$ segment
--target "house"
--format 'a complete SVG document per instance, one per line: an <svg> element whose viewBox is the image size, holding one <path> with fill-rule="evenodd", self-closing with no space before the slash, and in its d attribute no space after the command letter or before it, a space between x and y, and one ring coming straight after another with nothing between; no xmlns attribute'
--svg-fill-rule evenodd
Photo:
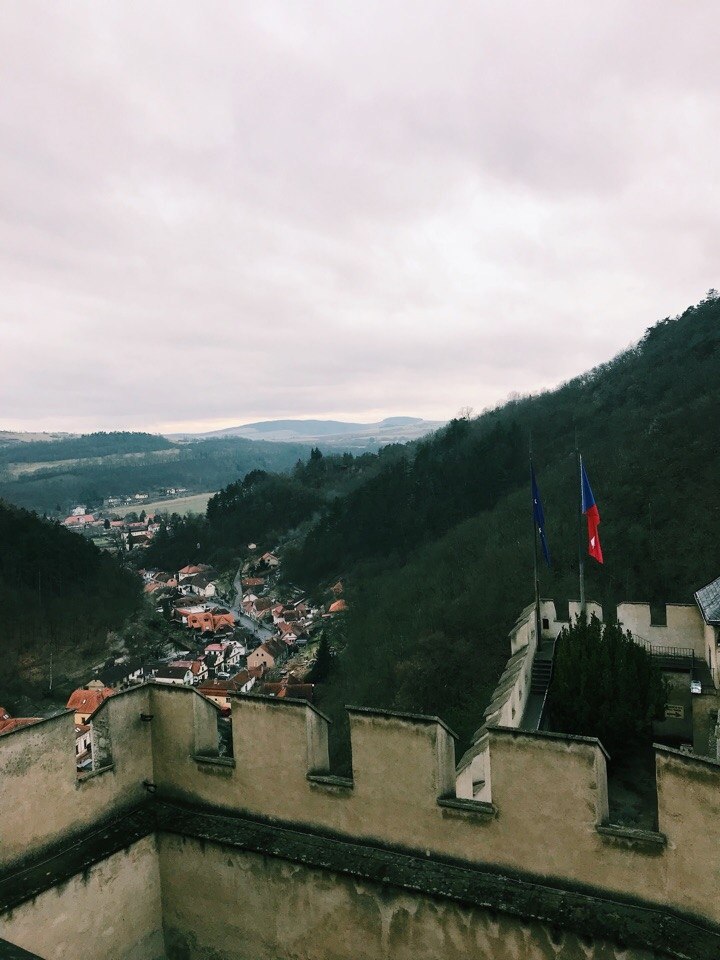
<svg viewBox="0 0 720 960"><path fill-rule="evenodd" d="M83 723L79 724L75 723L75 753L76 767L78 771L87 770L92 767L92 749L91 745L92 729L91 725Z"/></svg>
<svg viewBox="0 0 720 960"><path fill-rule="evenodd" d="M328 611L331 615L332 614L343 612L347 610L347 602L343 599L339 599L330 604Z"/></svg>
<svg viewBox="0 0 720 960"><path fill-rule="evenodd" d="M180 590L182 591L193 592L200 596L205 597L215 596L217 592L216 583L205 573L198 573L184 578Z"/></svg>
<svg viewBox="0 0 720 960"><path fill-rule="evenodd" d="M145 674L142 661L138 659L123 661L109 661L102 669L97 672L95 679L104 686L115 689L143 681ZM98 686L94 682L91 686ZM90 687L91 683L86 685Z"/></svg>
<svg viewBox="0 0 720 960"><path fill-rule="evenodd" d="M281 641L273 638L263 643L251 653L247 656L247 665L248 669L253 668L258 669L264 672L273 668L287 657L287 645Z"/></svg>
<svg viewBox="0 0 720 960"><path fill-rule="evenodd" d="M279 566L280 562L279 558L271 552L266 552L260 557L259 562L271 568L276 568Z"/></svg>
<svg viewBox="0 0 720 960"><path fill-rule="evenodd" d="M192 685L193 679L193 674L191 669L186 666L178 666L168 665L157 670L154 677L155 682L170 685Z"/></svg>
<svg viewBox="0 0 720 960"><path fill-rule="evenodd" d="M152 579L169 587L177 587L177 579L175 575L162 571L158 571L152 578Z"/></svg>
<svg viewBox="0 0 720 960"><path fill-rule="evenodd" d="M302 699L312 703L314 696L314 684L302 682L291 676L279 682L262 682L258 684L256 692L264 695L273 696L280 698L289 698Z"/></svg>
<svg viewBox="0 0 720 960"><path fill-rule="evenodd" d="M296 640L296 635L294 626L284 621L279 621L277 626L280 633L281 639L288 639L292 641Z"/></svg>
<svg viewBox="0 0 720 960"><path fill-rule="evenodd" d="M75 712L75 725L84 725L90 717L106 699L113 695L114 691L105 685L97 689L78 688L72 693L66 704L66 708Z"/></svg>
<svg viewBox="0 0 720 960"><path fill-rule="evenodd" d="M192 675L192 684L204 683L208 677L208 667L203 657L195 660L179 660L173 661L167 666L184 668L191 671Z"/></svg>
<svg viewBox="0 0 720 960"><path fill-rule="evenodd" d="M62 524L67 527L80 526L84 526L90 523L94 522L95 518L93 514L89 514L77 515L73 514L62 521Z"/></svg>
<svg viewBox="0 0 720 960"><path fill-rule="evenodd" d="M11 716L5 708L0 707L0 736L14 731L28 725L38 722L42 718L32 717L22 717L16 718Z"/></svg>
<svg viewBox="0 0 720 960"><path fill-rule="evenodd" d="M205 633L214 633L220 628L224 626L228 626L233 629L235 625L235 617L231 612L224 608L216 608L212 610L205 610L201 612L188 612L186 619L182 618L189 628L198 629Z"/></svg>
<svg viewBox="0 0 720 960"><path fill-rule="evenodd" d="M228 680L216 680L212 683L205 684L197 688L199 693L216 703L224 713L229 713L232 696L239 693L248 693L254 686L257 679L246 670L242 670L234 677Z"/></svg>
<svg viewBox="0 0 720 960"><path fill-rule="evenodd" d="M249 589L262 588L265 584L265 579L258 577L247 577L242 579L241 580L241 587L244 589Z"/></svg>

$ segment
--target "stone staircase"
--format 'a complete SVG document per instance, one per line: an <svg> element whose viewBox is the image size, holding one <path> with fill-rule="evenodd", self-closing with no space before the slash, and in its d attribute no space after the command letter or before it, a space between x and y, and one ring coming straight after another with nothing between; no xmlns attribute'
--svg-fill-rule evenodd
<svg viewBox="0 0 720 960"><path fill-rule="evenodd" d="M538 694L544 696L548 688L552 672L552 660L543 658L543 660L536 656L533 663L532 669L530 690L531 694Z"/></svg>

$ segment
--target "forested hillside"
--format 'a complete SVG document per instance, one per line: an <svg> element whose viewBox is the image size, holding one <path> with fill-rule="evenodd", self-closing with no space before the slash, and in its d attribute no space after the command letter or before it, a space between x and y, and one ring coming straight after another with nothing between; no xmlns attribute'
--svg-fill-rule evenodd
<svg viewBox="0 0 720 960"><path fill-rule="evenodd" d="M587 561L587 592L609 610L621 599L691 602L693 591L720 574L719 431L720 416L720 299L712 291L699 305L652 327L636 347L553 391L512 402L472 420L456 420L433 437L392 450L368 461L354 482L328 496L328 480L316 477L319 502L307 497L295 515L284 517L281 501L287 479L263 480L254 494L274 488L281 496L265 516L240 484L218 496L207 517L205 545L242 551L249 535L258 541L305 517L306 527L284 554L284 576L311 592L344 575L351 607L336 642L341 650L324 691L324 706L338 717L345 702L440 714L466 739L477 725L508 653L507 633L520 609L532 599L532 534L528 472L529 435L544 504L553 568L541 570L542 593L563 602L577 595L579 485L575 457L576 435L600 509L605 566Z"/></svg>
<svg viewBox="0 0 720 960"><path fill-rule="evenodd" d="M192 493L216 490L254 470L285 471L299 459L308 457L308 448L302 444L276 443L235 438L176 443L159 436L139 433L97 433L57 441L16 444L0 449L0 498L26 508L56 514L67 512L74 503L101 505L104 498L112 496L130 496L139 491L148 492L170 487L183 487Z"/></svg>
<svg viewBox="0 0 720 960"><path fill-rule="evenodd" d="M0 704L12 710L19 694L47 689L50 677L51 657L55 683L62 685L64 675L79 662L95 657L101 661L106 655L106 638L108 630L118 629L126 618L140 609L142 601L141 583L135 574L119 565L109 554L101 552L87 539L25 511L0 502L0 607L2 611L2 655L0 670Z"/></svg>
<svg viewBox="0 0 720 960"><path fill-rule="evenodd" d="M401 445L391 445L378 454L365 453L358 457L349 454L324 456L318 448L312 448L308 461L298 460L290 474L278 474L256 469L216 494L209 502L206 516L171 517L170 531L163 525L144 558L148 563L171 568L205 559L221 566L239 560L249 542L255 542L264 549L273 547L278 538L287 538L296 528L309 522L335 500L340 499L397 457L405 454Z"/></svg>
<svg viewBox="0 0 720 960"><path fill-rule="evenodd" d="M352 606L346 620L347 644L335 670L333 700L439 713L466 738L477 725L507 653L506 634L520 609L532 599L532 535L527 460L530 431L553 559L553 570L541 569L542 593L562 601L578 596L578 483L574 452L576 431L600 510L605 566L587 560L587 592L610 609L621 599L692 602L693 592L720 573L720 509L715 492L720 488L718 424L720 420L720 300L713 294L678 318L661 321L633 349L552 392L508 404L473 421L454 424L410 457L399 480L397 468L373 480L374 489L359 490L314 527L302 548L290 556L289 574L309 583L347 573ZM442 483L453 456L462 467L465 496ZM517 458L508 458L508 447L501 442L499 459L486 445L492 436L517 438ZM443 511L447 532L438 538L434 510ZM437 467L427 476L427 461L437 456ZM372 555L366 550L364 530L374 545ZM376 500L378 523L373 520L372 500ZM439 454L444 444L451 458Z"/></svg>
<svg viewBox="0 0 720 960"><path fill-rule="evenodd" d="M139 453L171 448L175 445L162 436L139 432L106 432L102 431L57 440L17 443L0 447L0 464L17 463L51 462L72 459L101 457L129 453Z"/></svg>

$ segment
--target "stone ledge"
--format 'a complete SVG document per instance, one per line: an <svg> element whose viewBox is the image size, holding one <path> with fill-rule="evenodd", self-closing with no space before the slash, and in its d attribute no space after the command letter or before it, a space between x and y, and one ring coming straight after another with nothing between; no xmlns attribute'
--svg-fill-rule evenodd
<svg viewBox="0 0 720 960"><path fill-rule="evenodd" d="M197 764L215 766L227 769L234 769L236 765L235 759L230 757L223 757L211 755L193 754L192 758Z"/></svg>
<svg viewBox="0 0 720 960"><path fill-rule="evenodd" d="M598 824L595 829L608 844L630 849L644 849L648 852L659 854L663 852L667 844L667 838L663 833L611 824Z"/></svg>
<svg viewBox="0 0 720 960"><path fill-rule="evenodd" d="M330 774L307 774L306 778L312 785L327 789L331 792L336 793L345 793L354 789L354 781L351 779Z"/></svg>
<svg viewBox="0 0 720 960"><path fill-rule="evenodd" d="M379 841L363 841L337 834L317 833L308 828L235 813L157 801L158 832L192 838L225 847L283 859L313 869L326 870L484 909L493 910L529 921L535 921L585 936L622 944L627 948L637 948L678 960L716 960L720 955L720 926L700 917L680 913L665 905L627 897L558 878L536 876L487 864L455 860L426 851L385 846Z"/></svg>
<svg viewBox="0 0 720 960"><path fill-rule="evenodd" d="M488 802L461 798L449 797L442 797L437 800L439 806L448 810L467 816L472 819L492 820L496 818L498 813L497 809L493 804Z"/></svg>
<svg viewBox="0 0 720 960"><path fill-rule="evenodd" d="M155 829L155 818L153 804L146 803L111 819L78 836L71 837L38 853L23 863L17 863L0 874L0 913L7 911L68 879L153 833Z"/></svg>
<svg viewBox="0 0 720 960"><path fill-rule="evenodd" d="M78 774L76 785L79 786L94 778L114 770L115 766L114 762L111 762L103 766L83 774Z"/></svg>

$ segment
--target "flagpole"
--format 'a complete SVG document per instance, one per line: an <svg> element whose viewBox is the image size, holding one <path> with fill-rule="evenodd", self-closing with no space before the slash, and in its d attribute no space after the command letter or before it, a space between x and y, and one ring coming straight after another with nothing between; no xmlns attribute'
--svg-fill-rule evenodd
<svg viewBox="0 0 720 960"><path fill-rule="evenodd" d="M580 485L580 495L578 517L578 547L579 569L580 603L582 619L586 622L586 608L584 574L584 552L582 498L582 457L579 451L578 443L577 428L575 434L575 443L579 485Z"/></svg>
<svg viewBox="0 0 720 960"><path fill-rule="evenodd" d="M537 641L537 649L540 649L542 640L539 586L538 541L538 532L533 491L533 479L532 436L530 431L529 452L530 472L531 512L531 520L533 528L533 570L536 631Z"/></svg>

